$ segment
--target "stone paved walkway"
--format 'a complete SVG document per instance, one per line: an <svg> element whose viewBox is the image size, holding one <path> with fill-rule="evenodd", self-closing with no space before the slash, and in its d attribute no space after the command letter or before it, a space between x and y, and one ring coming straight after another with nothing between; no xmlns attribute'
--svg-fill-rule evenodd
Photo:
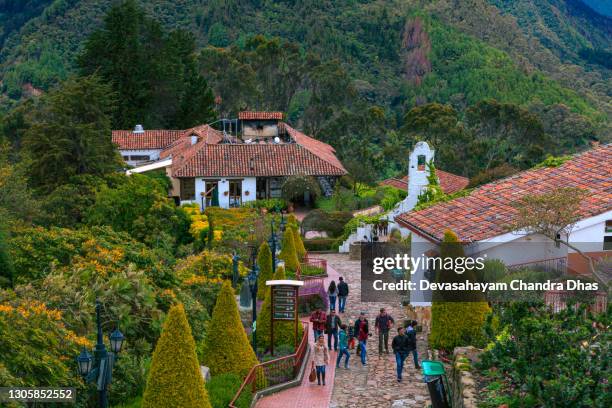
<svg viewBox="0 0 612 408"><path fill-rule="evenodd" d="M396 382L395 359L393 354L378 356L378 340L374 330L374 320L380 308L385 307L398 324L406 318L399 297L395 298L390 294L387 302L381 303L360 303L361 286L359 261L350 261L346 254L331 254L322 256L318 255L327 259L330 266L336 270L339 275L344 277L349 285L350 289L346 312L342 317L344 322L357 319L361 310L365 311L373 334L367 344L367 366L362 366L358 356L351 352L349 370L339 368L336 373L330 407L339 408L365 407L372 408L382 408L423 407L429 405L429 396L420 371L415 369L411 356L406 360L402 384ZM420 359L426 359L427 340L425 335L418 334L418 350ZM390 340L396 332L394 328L390 334Z"/></svg>
<svg viewBox="0 0 612 408"><path fill-rule="evenodd" d="M396 383L395 362L393 354L378 356L377 339L374 329L374 319L380 308L385 307L399 324L406 318L398 298L390 298L386 303L360 303L360 261L350 261L347 254L317 254L316 258L324 258L328 260L329 274L326 285L333 279L338 282L338 276L343 276L349 285L350 291L345 314L341 314L342 321L346 323L357 318L361 310L366 311L373 335L367 346L368 358L368 365L363 368L358 357L352 351L348 371L343 368L334 371L336 352L330 352L331 364L327 368L328 386L320 387L309 383L307 374L299 386L260 399L256 404L256 408L351 408L355 407L382 408L422 407L429 405L429 396L421 374L414 367L411 356L406 361L402 384ZM419 358L423 360L426 356L427 341L425 336L418 335ZM312 332L308 338L312 344Z"/></svg>

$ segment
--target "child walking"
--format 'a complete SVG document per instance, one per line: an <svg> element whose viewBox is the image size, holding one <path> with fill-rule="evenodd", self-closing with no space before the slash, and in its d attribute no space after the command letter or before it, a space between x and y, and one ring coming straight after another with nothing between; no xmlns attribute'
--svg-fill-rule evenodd
<svg viewBox="0 0 612 408"><path fill-rule="evenodd" d="M347 328L346 324L342 324L340 327L341 329L339 335L339 351L336 362L336 368L339 368L343 355L347 356L346 357L344 366L346 370L349 368L348 366L350 355L348 349L348 335L346 330Z"/></svg>

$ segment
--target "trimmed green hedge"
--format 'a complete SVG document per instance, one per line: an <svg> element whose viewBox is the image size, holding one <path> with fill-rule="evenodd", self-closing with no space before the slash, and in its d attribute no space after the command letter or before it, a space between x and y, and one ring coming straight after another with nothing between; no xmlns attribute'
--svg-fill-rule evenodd
<svg viewBox="0 0 612 408"><path fill-rule="evenodd" d="M308 240L304 240L304 244L307 251L324 251L336 249L336 238L315 238Z"/></svg>
<svg viewBox="0 0 612 408"><path fill-rule="evenodd" d="M312 211L306 216L302 222L302 227L303 231L324 231L331 237L336 237L342 234L345 225L353 218L353 213L346 211L341 211L327 212L321 209L317 209Z"/></svg>

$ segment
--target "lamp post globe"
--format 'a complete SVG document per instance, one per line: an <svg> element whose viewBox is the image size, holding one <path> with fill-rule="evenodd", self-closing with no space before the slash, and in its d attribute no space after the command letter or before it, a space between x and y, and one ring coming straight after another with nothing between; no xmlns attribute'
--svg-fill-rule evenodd
<svg viewBox="0 0 612 408"><path fill-rule="evenodd" d="M122 348L122 345L125 338L123 334L117 329L115 329L109 336L110 344L110 348L112 352L116 354L120 352Z"/></svg>
<svg viewBox="0 0 612 408"><path fill-rule="evenodd" d="M80 355L76 358L77 362L77 365L79 373L82 377L86 377L91 371L93 363L93 357L84 347Z"/></svg>

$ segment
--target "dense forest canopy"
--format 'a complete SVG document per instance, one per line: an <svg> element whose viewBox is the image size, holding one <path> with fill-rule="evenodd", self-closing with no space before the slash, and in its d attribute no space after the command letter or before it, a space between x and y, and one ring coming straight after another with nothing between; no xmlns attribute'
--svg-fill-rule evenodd
<svg viewBox="0 0 612 408"><path fill-rule="evenodd" d="M285 111L291 124L333 145L344 162L366 162L375 179L403 172L408 150L417 139L436 139L426 128L416 131L405 122L412 110L432 103L444 105L456 112L456 126L462 127L462 150L481 144L473 114L483 102L500 104L516 111L528 111L546 136L539 141L536 150L518 152L522 168L534 164L546 154L560 154L584 148L591 139L610 140L610 68L611 20L576 0L503 1L499 0L377 1L355 0L317 1L288 1L200 0L135 2L143 10L110 11L115 2L98 0L31 1L26 3L5 1L0 18L3 45L0 53L4 136L17 148L22 144L24 102L52 89L72 75L96 73L111 83L118 105L111 118L113 128L130 128L138 122L148 127L189 127L217 116L234 117L240 109L271 109ZM461 153L456 151L438 165L471 176L491 169L484 163L458 164ZM218 96L217 112L211 111L213 97ZM504 157L498 150L491 154Z"/></svg>

